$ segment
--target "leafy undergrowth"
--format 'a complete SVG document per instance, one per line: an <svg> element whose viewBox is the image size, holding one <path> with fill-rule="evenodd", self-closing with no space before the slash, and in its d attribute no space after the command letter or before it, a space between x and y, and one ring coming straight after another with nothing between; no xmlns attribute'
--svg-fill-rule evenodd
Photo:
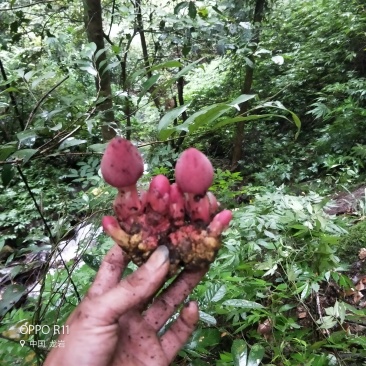
<svg viewBox="0 0 366 366"><path fill-rule="evenodd" d="M324 199L313 192L305 196L290 196L283 193L283 189L255 196L252 204L235 210L233 223L225 238L225 245L204 282L199 285L194 295L200 301L201 325L188 345L180 354L182 358L176 365L258 365L260 360L262 365L360 365L366 357L366 333L364 325L366 321L366 303L362 301L363 286L353 284L346 266L337 256L339 249L339 238L345 236L344 222L323 213ZM353 258L357 259L359 248L354 248Z"/></svg>
<svg viewBox="0 0 366 366"><path fill-rule="evenodd" d="M325 199L312 191L305 195L295 196L286 194L286 187L271 189L260 187L250 187L231 194L229 187L240 185L240 176L220 171L213 186L214 192L228 206L235 206L232 224L225 234L223 246L205 278L191 296L199 302L201 319L197 329L189 342L181 351L175 365L279 365L362 365L366 357L366 304L363 300L363 260L358 257L360 247L365 240L361 230L357 244L351 234L347 234L347 220L324 214ZM22 334L21 326L28 323L49 326L56 324L62 325L88 288L104 254L113 243L104 235L93 235L79 244L75 257L66 263L67 268L51 265L52 269L44 278L41 296L25 298L2 319L0 344L3 364L35 365L44 358L51 343L56 337L52 334ZM100 181L85 193L84 202L89 201L95 213L102 203L111 201L108 189ZM237 203L244 194L249 194L244 204ZM26 340L26 345L22 347L18 340ZM95 216L96 228L100 219ZM15 276L12 284L17 285ZM31 348L31 341L37 341Z"/></svg>

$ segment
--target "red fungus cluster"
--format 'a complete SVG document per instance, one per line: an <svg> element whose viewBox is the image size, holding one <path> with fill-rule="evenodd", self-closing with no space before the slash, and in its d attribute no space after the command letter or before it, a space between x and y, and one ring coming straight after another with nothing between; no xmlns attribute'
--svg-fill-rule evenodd
<svg viewBox="0 0 366 366"><path fill-rule="evenodd" d="M165 245L169 248L170 256L170 274L174 274L181 265L192 269L206 266L213 261L220 246L220 236L223 230L228 226L232 216L231 212L227 210L217 213L219 205L214 195L207 191L213 180L213 168L207 157L197 149L191 148L184 151L178 159L175 170L176 183L170 184L169 180L163 175L157 175L151 181L148 190L138 193L136 183L143 173L143 160L137 148L130 142L120 137L116 137L108 144L101 163L101 171L106 182L119 190L113 205L116 217L110 216L103 217L102 224L105 232L113 238L128 254L134 263L141 265L159 245Z"/></svg>

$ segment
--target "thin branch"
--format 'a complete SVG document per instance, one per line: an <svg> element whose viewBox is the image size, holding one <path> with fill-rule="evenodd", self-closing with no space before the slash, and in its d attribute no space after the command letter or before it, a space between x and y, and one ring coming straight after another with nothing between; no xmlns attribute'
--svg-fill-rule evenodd
<svg viewBox="0 0 366 366"><path fill-rule="evenodd" d="M67 272L68 276L71 276L67 266L62 257L61 254L60 250L56 247L56 243L51 230L48 224L36 199L35 198L33 193L29 185L26 177L23 173L21 167L17 164L17 169L24 184L33 201L36 208L43 222L45 228L48 233L50 240L52 243L57 249L59 254L61 258L61 260ZM81 298L79 294L76 286L74 282L71 280L71 284L72 284L76 295L79 301L81 301Z"/></svg>
<svg viewBox="0 0 366 366"><path fill-rule="evenodd" d="M41 99L37 102L36 106L35 106L30 114L24 129L27 129L28 126L31 122L36 112L42 103L47 97L51 92L52 92L70 77L68 75L58 83L43 95Z"/></svg>
<svg viewBox="0 0 366 366"><path fill-rule="evenodd" d="M28 7L32 7L32 6L40 4L44 4L56 2L55 0L47 0L45 1L41 1L25 5L15 7L7 8L0 8L0 12L5 11L11 11Z"/></svg>
<svg viewBox="0 0 366 366"><path fill-rule="evenodd" d="M113 24L114 18L115 4L115 0L113 0L112 7L111 18L110 25L108 33L108 38L110 37L111 29Z"/></svg>

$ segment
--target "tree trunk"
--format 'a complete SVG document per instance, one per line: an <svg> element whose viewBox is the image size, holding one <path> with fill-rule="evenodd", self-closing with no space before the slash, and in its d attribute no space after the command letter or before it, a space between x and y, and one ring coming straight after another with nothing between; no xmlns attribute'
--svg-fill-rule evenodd
<svg viewBox="0 0 366 366"><path fill-rule="evenodd" d="M237 170L239 161L243 158L243 150L242 146L244 138L244 133L245 121L236 123L236 129L234 137L233 146L233 152L231 164L231 170ZM255 50L253 50L252 55L248 57L252 63L252 66L246 65L246 71L244 81L241 90L241 94L249 94L252 86L254 73L255 61L253 54L254 54ZM256 1L253 19L253 24L257 26L262 22L266 3L267 0L256 0ZM249 109L249 100L240 105L240 115L244 116ZM259 29L257 29L252 40L257 46L259 42Z"/></svg>
<svg viewBox="0 0 366 366"><path fill-rule="evenodd" d="M106 60L106 54L104 51L96 61L96 66L98 74L95 80L96 84L96 89L100 99L102 99L101 102L97 102L97 111L101 114L103 123L101 128L103 140L107 141L113 138L116 134L116 130L110 127L111 124L116 125L113 109L110 75L109 71L103 72L106 66L106 63L100 67L101 62ZM90 42L94 42L97 48L96 52L104 48L104 37L102 22L102 9L100 0L84 0L85 23L88 40Z"/></svg>
<svg viewBox="0 0 366 366"><path fill-rule="evenodd" d="M153 75L150 70L151 66L150 64L147 45L145 36L141 4L141 0L135 0L134 4L136 17L136 29L140 36L141 45L142 49L144 64L146 71L147 69L147 75L150 79ZM149 92L153 94L153 101L155 105L158 110L161 118L163 114L161 107L160 99L159 94L155 93L156 89L155 85L151 85Z"/></svg>

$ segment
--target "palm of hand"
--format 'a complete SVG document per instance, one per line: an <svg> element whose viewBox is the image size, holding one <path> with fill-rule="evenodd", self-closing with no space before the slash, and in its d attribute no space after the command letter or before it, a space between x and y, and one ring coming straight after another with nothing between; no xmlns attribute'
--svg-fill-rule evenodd
<svg viewBox="0 0 366 366"><path fill-rule="evenodd" d="M165 366L170 364L179 350L187 340L192 332L198 320L198 309L196 303L190 302L183 308L179 317L162 336L157 335L159 331L201 279L206 270L195 272L183 271L169 287L155 299L151 306L147 308L147 305L163 283L169 270L169 261L168 252L165 247L159 248L152 256L147 263L125 279L120 281L121 274L127 264L126 257L118 246L114 246L107 255L86 297L71 315L67 322L69 333L61 337L65 343L64 348L52 350L44 365L71 366L104 366L110 365L145 366L150 365Z"/></svg>

